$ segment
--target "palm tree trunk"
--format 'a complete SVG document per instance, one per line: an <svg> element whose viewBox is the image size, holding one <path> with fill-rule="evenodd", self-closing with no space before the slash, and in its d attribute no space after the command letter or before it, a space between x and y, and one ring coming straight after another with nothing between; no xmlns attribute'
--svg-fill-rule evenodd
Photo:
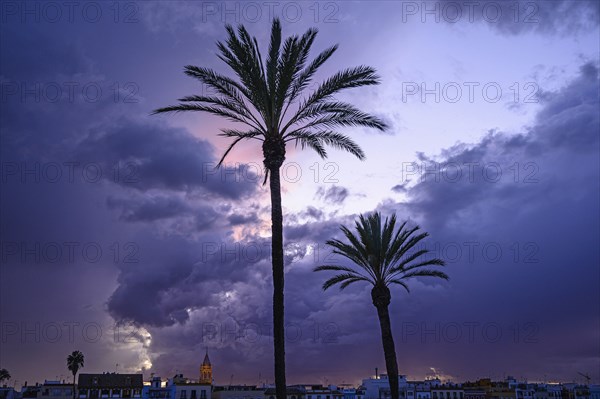
<svg viewBox="0 0 600 399"><path fill-rule="evenodd" d="M382 341L390 389L392 399L399 399L399 393L398 370L397 361L394 342L391 328L391 324L388 310L391 297L389 288L385 286L377 286L372 289L372 295L373 303L377 310L380 325Z"/></svg>
<svg viewBox="0 0 600 399"><path fill-rule="evenodd" d="M277 399L286 399L285 355L284 307L284 269L283 246L283 223L280 184L280 171L278 167L270 170L271 217L272 221L272 263L273 285L273 315L274 349L275 385Z"/></svg>
<svg viewBox="0 0 600 399"><path fill-rule="evenodd" d="M76 390L76 373L73 373L73 399L76 399L75 388Z"/></svg>

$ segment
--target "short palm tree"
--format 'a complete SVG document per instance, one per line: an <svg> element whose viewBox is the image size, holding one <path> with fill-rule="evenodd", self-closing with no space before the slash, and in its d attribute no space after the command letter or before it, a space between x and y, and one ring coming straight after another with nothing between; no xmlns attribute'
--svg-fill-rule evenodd
<svg viewBox="0 0 600 399"><path fill-rule="evenodd" d="M76 383L76 375L80 368L84 368L84 356L82 352L78 351L74 351L67 357L67 364L68 370L72 371L73 377L73 399L77 398L76 397L75 391Z"/></svg>
<svg viewBox="0 0 600 399"><path fill-rule="evenodd" d="M11 376L7 369L2 368L1 370L0 368L0 383L6 380L7 381L11 379Z"/></svg>
<svg viewBox="0 0 600 399"><path fill-rule="evenodd" d="M233 139L217 166L221 165L234 146L243 140L256 140L262 143L263 161L265 168L264 185L269 178L271 201L274 347L275 382L277 399L286 399L284 327L284 283L283 222L280 181L280 169L286 157L286 144L292 142L303 148L311 148L323 158L327 157L326 146L332 147L347 151L362 160L365 156L362 150L352 139L335 130L340 127L364 126L385 131L387 125L376 117L363 112L351 105L334 99L333 95L345 89L378 84L379 78L373 68L365 66L349 68L335 74L321 83L313 92L304 97L303 93L312 81L317 71L336 51L337 45L327 48L308 63L309 52L317 34L317 29L310 29L301 36L292 36L282 41L281 25L278 19L273 19L268 56L263 60L256 38L250 36L245 27L241 25L236 30L230 25L226 26L228 37L225 43L217 42L219 52L218 57L232 69L237 79L229 78L210 69L189 65L183 71L216 91L215 96L195 95L179 98L179 104L158 109L153 113L165 113L187 111L199 111L217 115L243 126L243 130L233 129L223 129L220 135Z"/></svg>
<svg viewBox="0 0 600 399"><path fill-rule="evenodd" d="M425 232L419 233L419 226L408 229L404 221L396 231L396 216L393 215L382 224L381 214L377 212L367 216L361 215L356 223L356 235L343 225L341 229L349 243L345 243L336 239L327 241L326 244L333 247L333 253L344 257L352 262L355 266L325 265L316 267L313 271L334 271L340 273L328 279L323 285L324 290L338 284L341 290L353 283L361 281L370 283L373 287L371 291L372 304L376 307L379 319L383 346L392 399L399 399L398 370L395 349L388 308L391 300L390 284L399 284L409 292L407 281L414 277L436 277L448 280L446 273L426 267L444 265L444 261L437 258L422 258L430 252L425 248L417 249L416 245L429 235Z"/></svg>

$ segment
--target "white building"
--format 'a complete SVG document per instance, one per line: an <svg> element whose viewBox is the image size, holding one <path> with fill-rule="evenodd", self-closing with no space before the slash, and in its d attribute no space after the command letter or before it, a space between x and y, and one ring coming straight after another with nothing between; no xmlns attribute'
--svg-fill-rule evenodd
<svg viewBox="0 0 600 399"><path fill-rule="evenodd" d="M182 374L178 374L168 381L167 387L172 387L174 390L174 399L212 399L212 384L205 382L198 382L187 379Z"/></svg>
<svg viewBox="0 0 600 399"><path fill-rule="evenodd" d="M365 389L365 399L381 399L389 397L389 393L390 389L389 380L387 374L378 375L377 374L373 377L362 380L362 385ZM406 388L408 387L406 377L405 375L399 375L399 388L402 398L402 392L406 392ZM413 396L407 396L408 399L414 399L414 390L413 392Z"/></svg>

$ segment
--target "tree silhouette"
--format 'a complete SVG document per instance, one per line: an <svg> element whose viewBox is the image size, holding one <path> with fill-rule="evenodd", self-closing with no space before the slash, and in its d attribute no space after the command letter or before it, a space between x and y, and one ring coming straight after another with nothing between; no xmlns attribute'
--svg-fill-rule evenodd
<svg viewBox="0 0 600 399"><path fill-rule="evenodd" d="M333 253L344 257L352 262L354 266L324 265L316 267L313 271L334 271L340 273L328 279L323 285L324 291L338 284L341 290L356 282L363 281L372 284L371 296L372 304L376 307L380 325L383 346L392 399L399 399L397 361L388 308L391 300L390 284L399 284L409 292L406 280L415 277L433 277L449 279L445 273L427 268L429 266L444 266L444 261L437 258L423 259L429 251L422 248L417 250L416 245L429 235L425 232L419 233L419 225L408 230L404 221L396 231L396 215L386 218L382 226L381 214L377 212L365 217L361 215L355 225L357 236L343 225L341 229L349 243L345 243L336 239L327 241L326 244L333 247Z"/></svg>
<svg viewBox="0 0 600 399"><path fill-rule="evenodd" d="M67 359L67 364L68 370L72 371L73 377L73 399L77 398L76 397L75 391L76 381L76 375L80 368L84 368L84 356L82 352L76 350L69 355Z"/></svg>
<svg viewBox="0 0 600 399"><path fill-rule="evenodd" d="M336 51L337 45L327 48L308 63L309 52L317 34L317 29L310 29L301 36L291 36L283 41L280 20L274 19L272 23L270 43L267 58L263 60L256 38L252 37L242 24L237 29L237 33L231 25L226 26L228 37L225 43L217 42L219 56L236 74L237 80L218 73L210 69L189 65L184 68L184 72L216 91L216 96L194 95L181 98L179 104L157 109L154 113L198 111L220 116L245 126L243 130L223 129L220 135L233 139L216 166L220 167L230 152L241 140L257 140L262 143L263 161L266 173L263 185L269 179L271 202L274 347L274 359L276 394L278 399L286 399L284 324L284 287L283 220L281 198L280 169L286 157L286 144L292 142L303 149L307 147L315 151L323 158L327 157L326 146L347 151L362 160L365 156L362 150L352 139L336 130L341 127L354 126L364 126L382 130L387 128L386 124L376 117L363 112L351 105L334 99L333 95L345 89L379 84L379 78L373 68L362 66L342 70L324 81L310 95L302 96L313 79L316 72Z"/></svg>
<svg viewBox="0 0 600 399"><path fill-rule="evenodd" d="M11 376L8 370L4 368L0 369L0 383L1 383L6 380L7 381L11 379Z"/></svg>

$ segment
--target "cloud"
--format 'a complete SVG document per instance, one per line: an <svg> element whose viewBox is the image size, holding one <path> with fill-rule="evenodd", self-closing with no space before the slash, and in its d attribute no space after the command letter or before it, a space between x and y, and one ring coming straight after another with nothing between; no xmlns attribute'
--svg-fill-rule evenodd
<svg viewBox="0 0 600 399"><path fill-rule="evenodd" d="M317 189L316 196L317 198L322 199L327 203L341 205L349 195L349 191L345 188L340 186L333 185L327 188L322 187L322 186Z"/></svg>
<svg viewBox="0 0 600 399"><path fill-rule="evenodd" d="M471 22L476 21L507 35L517 35L529 32L533 32L548 35L575 35L598 26L600 22L600 8L597 2L592 0L586 0L573 2L567 0L545 1L534 1L502 2L486 0L469 5L448 0L444 0L427 6L423 3L405 3L405 8L416 7L417 11L415 17L429 18L430 21L437 15L438 20L450 23L463 22L467 21ZM427 10L435 10L435 13L426 14ZM412 8L408 15L415 12Z"/></svg>
<svg viewBox="0 0 600 399"><path fill-rule="evenodd" d="M258 223L259 221L258 214L257 216L256 212L251 212L250 214L244 215L236 213L232 214L228 216L228 220L232 226L242 225L252 223Z"/></svg>
<svg viewBox="0 0 600 399"><path fill-rule="evenodd" d="M154 196L147 196L137 200L108 197L107 202L108 209L123 209L120 218L125 221L144 221L149 222L172 217L184 214L188 214L191 210L190 206L183 200L178 197Z"/></svg>
<svg viewBox="0 0 600 399"><path fill-rule="evenodd" d="M115 183L143 191L154 189L174 190L190 192L201 189L207 194L216 195L230 199L240 199L256 192L258 178L243 164L216 170L215 148L207 141L195 138L183 129L170 128L156 121L152 123L121 119L112 125L96 129L78 146L78 156L88 162L98 163L105 169L120 167L120 176L108 175Z"/></svg>

